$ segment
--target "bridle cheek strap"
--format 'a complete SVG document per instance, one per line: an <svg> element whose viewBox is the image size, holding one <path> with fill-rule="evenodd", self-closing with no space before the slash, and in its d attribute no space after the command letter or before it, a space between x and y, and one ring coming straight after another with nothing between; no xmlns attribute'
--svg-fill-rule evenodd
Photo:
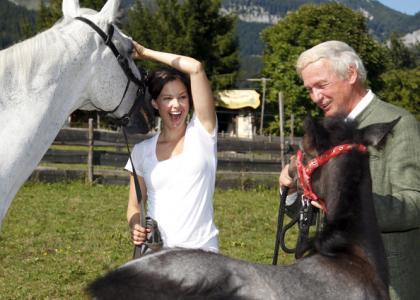
<svg viewBox="0 0 420 300"><path fill-rule="evenodd" d="M314 171L328 162L329 160L342 154L344 154L354 149L360 152L367 152L367 147L361 144L343 144L334 147L326 151L320 155L311 160L305 165L303 165L303 152L299 149L297 152L297 159L296 163L297 167L299 182L302 187L304 192L303 197L308 200L318 202L325 213L327 213L327 208L324 200L322 199L313 191L311 181L311 177Z"/></svg>
<svg viewBox="0 0 420 300"><path fill-rule="evenodd" d="M134 82L138 87L138 92L144 92L145 87L145 83L140 79L136 77L130 68L129 63L127 58L120 53L115 45L112 41L113 36L115 28L111 23L108 29L108 33L106 33L94 23L90 20L86 18L79 16L80 17L75 17L75 19L83 22L91 27L95 31L98 33L104 42L105 45L110 48L127 78L127 83L124 90L123 95L118 105L111 110L106 111L93 105L97 110L104 111L108 113L114 113L121 105L124 99L130 84L130 82Z"/></svg>

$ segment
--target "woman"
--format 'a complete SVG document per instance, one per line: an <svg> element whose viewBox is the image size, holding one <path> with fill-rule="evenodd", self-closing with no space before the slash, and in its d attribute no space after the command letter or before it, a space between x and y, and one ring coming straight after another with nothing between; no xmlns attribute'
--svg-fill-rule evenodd
<svg viewBox="0 0 420 300"><path fill-rule="evenodd" d="M148 215L157 221L165 247L199 248L209 251L218 252L218 231L213 220L213 199L217 159L217 132L215 108L212 91L202 64L193 58L151 50L133 41L134 49L133 58L138 59L152 60L165 64L172 68L155 71L148 80L148 88L152 99L151 104L159 113L163 124L161 130L155 136L136 145L132 152L132 158L140 182L142 201L147 201ZM131 173L127 218L131 231L132 242L136 245L141 245L145 240L147 230L139 225L139 207L137 201L133 177ZM187 125L187 118L192 104L194 109L191 119ZM132 171L130 161L125 168ZM189 76L189 84L185 74Z"/></svg>

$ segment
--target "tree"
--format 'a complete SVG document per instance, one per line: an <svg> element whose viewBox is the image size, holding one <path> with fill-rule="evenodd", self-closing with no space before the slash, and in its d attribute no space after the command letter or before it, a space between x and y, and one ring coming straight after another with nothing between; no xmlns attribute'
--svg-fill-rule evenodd
<svg viewBox="0 0 420 300"><path fill-rule="evenodd" d="M106 2L106 0L81 0L80 3L81 7L95 9L93 10L100 11Z"/></svg>
<svg viewBox="0 0 420 300"><path fill-rule="evenodd" d="M35 12L27 9L21 6L17 5L13 2L5 0L0 0L0 49L3 49L34 35Z"/></svg>
<svg viewBox="0 0 420 300"><path fill-rule="evenodd" d="M384 82L384 88L378 93L379 97L383 100L404 108L410 112L420 121L420 66L413 69L394 69L382 74L382 79Z"/></svg>
<svg viewBox="0 0 420 300"><path fill-rule="evenodd" d="M62 15L61 5L62 1L60 0L51 0L48 5L46 5L45 0L41 0L40 4L40 8L36 19L36 28L38 32L45 30L51 27Z"/></svg>
<svg viewBox="0 0 420 300"><path fill-rule="evenodd" d="M233 85L236 79L239 67L238 56L238 45L235 35L236 16L230 15L220 16L220 0L187 0L183 1L171 0L156 0L155 4L146 5L143 1L137 0L129 12L126 31L135 39L147 47L164 51L178 53L190 56L204 62L207 73L212 83L213 87L222 89ZM155 66L150 64L144 64L148 67Z"/></svg>
<svg viewBox="0 0 420 300"><path fill-rule="evenodd" d="M411 53L409 48L405 46L396 33L392 33L390 38L389 47L392 61L393 65L396 69L410 68L414 68L415 66L415 61L414 54Z"/></svg>
<svg viewBox="0 0 420 300"><path fill-rule="evenodd" d="M278 116L277 93L283 91L285 98L285 112L286 118L293 113L295 117L295 124L301 125L303 119L309 111L314 111L316 115L321 113L312 103L297 74L295 67L296 60L301 52L327 40L341 40L352 46L362 59L368 72L369 85L374 90L380 90L383 84L380 77L389 65L389 51L377 42L369 35L363 15L339 4L325 4L323 5L305 5L295 12L291 12L282 20L275 25L266 29L262 33L262 38L266 44L263 56L263 76L272 79L267 98L267 111ZM275 121L272 121L271 128L279 128ZM290 124L285 124L287 129ZM302 133L298 129L296 133Z"/></svg>
<svg viewBox="0 0 420 300"><path fill-rule="evenodd" d="M34 30L33 25L29 19L27 18L21 18L18 23L18 28L19 36L20 36L22 40L26 39L34 35Z"/></svg>
<svg viewBox="0 0 420 300"><path fill-rule="evenodd" d="M409 50L411 54L414 61L415 67L420 66L420 42L417 42L417 43L409 48Z"/></svg>
<svg viewBox="0 0 420 300"><path fill-rule="evenodd" d="M62 0L52 0L48 1L49 5L46 5L46 0L41 0L39 12L37 16L36 23L36 27L38 32L49 28L62 17ZM81 7L94 9L98 11L105 4L106 0L81 0L80 3Z"/></svg>

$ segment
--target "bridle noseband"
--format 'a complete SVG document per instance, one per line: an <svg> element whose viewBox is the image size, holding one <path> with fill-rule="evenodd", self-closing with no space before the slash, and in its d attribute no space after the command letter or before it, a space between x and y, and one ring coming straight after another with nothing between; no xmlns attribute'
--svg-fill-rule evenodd
<svg viewBox="0 0 420 300"><path fill-rule="evenodd" d="M311 181L311 176L316 169L324 165L331 159L338 156L346 153L354 149L362 153L367 151L367 147L361 144L343 144L334 147L326 151L320 155L312 159L305 165L303 163L303 152L299 149L297 153L297 158L296 162L298 177L300 184L303 189L303 193L302 197L307 201L313 201L318 202L321 206L324 212L327 213L327 208L324 200L322 199L313 191Z"/></svg>
<svg viewBox="0 0 420 300"><path fill-rule="evenodd" d="M118 105L114 109L110 111L106 111L95 106L99 110L111 113L115 112L121 105L129 86L130 82L134 82L139 88L137 93L144 92L145 88L145 83L134 75L134 74L129 66L129 62L127 58L119 52L117 48L113 42L112 43L112 39L114 32L114 25L110 24L107 35L105 32L89 19L80 16L75 18L76 19L83 22L88 25L93 29L100 35L104 42L106 46L108 46L113 53L122 69L128 80L122 97Z"/></svg>

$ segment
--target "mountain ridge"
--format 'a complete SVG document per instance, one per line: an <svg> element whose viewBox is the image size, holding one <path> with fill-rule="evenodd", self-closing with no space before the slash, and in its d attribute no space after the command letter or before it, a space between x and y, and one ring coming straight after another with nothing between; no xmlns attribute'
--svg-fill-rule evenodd
<svg viewBox="0 0 420 300"><path fill-rule="evenodd" d="M314 1L306 0L286 0L282 1L266 0L224 0L221 11L223 13L237 13L239 21L238 30L248 34L244 40L253 40L258 39L259 32L266 27L272 25L280 20L290 11L297 10L301 5L308 4L340 3L354 10L362 13L367 18L367 25L370 32L376 38L381 41L387 40L392 32L396 32L402 36L411 35L407 38L403 39L408 41L412 44L418 36L415 32L420 29L420 12L413 16L399 12L388 7L376 0L318 0ZM262 44L247 46L245 53L251 55L258 54L262 49ZM260 28L253 33L252 30L253 25ZM241 27L246 27L248 30L241 30ZM240 43L243 43L239 34Z"/></svg>
<svg viewBox="0 0 420 300"><path fill-rule="evenodd" d="M264 46L259 37L260 32L265 28L274 24L279 21L290 11L297 10L301 5L308 4L339 3L361 13L366 17L368 29L373 36L382 42L388 39L391 33L395 32L402 36L403 42L407 45L412 45L420 41L420 12L414 15L409 15L395 10L384 5L376 0L271 0L221 0L221 14L235 13L238 17L237 35L242 56L248 56L261 55ZM31 11L39 7L40 0L0 0L0 2L8 1L27 8ZM122 5L126 10L130 8L135 0L122 0ZM144 0L149 2L154 0Z"/></svg>

